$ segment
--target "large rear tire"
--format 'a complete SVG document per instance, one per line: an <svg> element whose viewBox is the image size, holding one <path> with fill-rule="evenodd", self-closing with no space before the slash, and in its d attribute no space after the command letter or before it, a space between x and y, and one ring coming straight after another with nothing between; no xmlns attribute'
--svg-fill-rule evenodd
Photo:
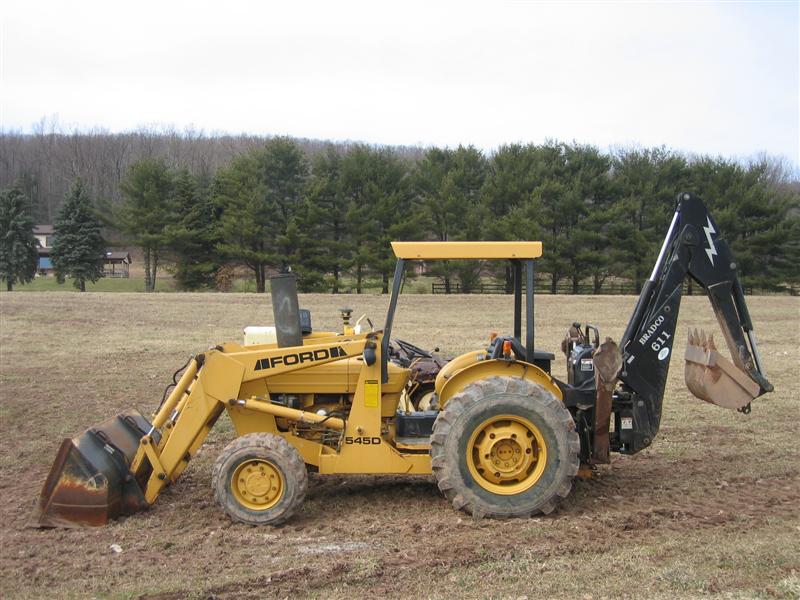
<svg viewBox="0 0 800 600"><path fill-rule="evenodd" d="M272 434L254 433L242 436L230 443L222 452L215 463L212 474L212 486L217 500L226 514L233 520L252 525L277 525L289 519L304 499L308 483L308 478L305 464L298 451L282 437Z"/></svg>
<svg viewBox="0 0 800 600"><path fill-rule="evenodd" d="M432 468L440 489L455 507L478 517L523 517L538 513L552 513L559 501L568 495L579 466L580 442L570 413L553 394L541 386L527 380L508 377L493 377L471 384L449 400L435 422L431 439Z"/></svg>

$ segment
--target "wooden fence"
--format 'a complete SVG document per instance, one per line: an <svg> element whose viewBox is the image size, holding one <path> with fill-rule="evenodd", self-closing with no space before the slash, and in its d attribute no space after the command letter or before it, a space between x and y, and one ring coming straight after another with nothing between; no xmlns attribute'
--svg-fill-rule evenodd
<svg viewBox="0 0 800 600"><path fill-rule="evenodd" d="M576 289L571 283L560 283L556 285L554 293L550 282L539 281L536 285L536 294L560 294L569 295L573 294L584 295L637 295L640 293L633 284L620 282L606 283L602 286L599 291L595 291L594 286L587 284L579 284ZM504 294L509 293L503 283L481 283L477 285L470 291L462 291L460 283L453 281L450 285L450 294L457 294L467 293L476 294ZM748 295L787 295L795 296L800 295L800 289L790 287L777 290L771 290L749 287L745 287L744 292ZM446 285L442 282L432 282L431 287L431 294L447 294ZM684 283L683 294L688 295L702 293L702 288L696 284L691 285ZM526 287L523 283L523 293Z"/></svg>

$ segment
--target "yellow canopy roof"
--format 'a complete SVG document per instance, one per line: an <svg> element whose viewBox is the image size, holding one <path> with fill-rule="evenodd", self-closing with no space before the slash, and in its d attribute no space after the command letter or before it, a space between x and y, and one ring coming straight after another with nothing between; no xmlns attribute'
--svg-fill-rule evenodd
<svg viewBox="0 0 800 600"><path fill-rule="evenodd" d="M542 243L538 241L460 241L404 242L396 241L391 243L393 251L397 258L413 260L470 259L534 259L542 256Z"/></svg>

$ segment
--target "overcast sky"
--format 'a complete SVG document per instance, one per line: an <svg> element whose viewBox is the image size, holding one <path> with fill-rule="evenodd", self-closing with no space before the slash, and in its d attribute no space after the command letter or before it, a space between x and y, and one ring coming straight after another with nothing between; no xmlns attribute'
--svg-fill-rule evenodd
<svg viewBox="0 0 800 600"><path fill-rule="evenodd" d="M154 124L236 133L242 132L390 144L452 145L473 144L488 151L506 142L541 142L548 138L601 145L666 145L683 151L745 157L764 151L800 163L799 2L708 3L532 2L295 1L60 1L2 0L0 127L29 132L36 121L55 115L64 129L97 127L118 132Z"/></svg>

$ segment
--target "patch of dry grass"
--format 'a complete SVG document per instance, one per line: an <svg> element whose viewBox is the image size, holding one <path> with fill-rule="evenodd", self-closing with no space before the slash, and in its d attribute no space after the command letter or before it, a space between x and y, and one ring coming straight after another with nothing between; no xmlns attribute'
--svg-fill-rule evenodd
<svg viewBox="0 0 800 600"><path fill-rule="evenodd" d="M684 388L680 361L672 363L661 433L651 448L633 457L619 457L593 481L580 482L556 516L525 520L475 522L449 507L429 478L385 477L315 477L303 513L281 528L252 528L231 524L214 505L210 488L210 464L233 433L224 418L180 481L165 493L149 512L94 530L32 530L23 527L61 439L132 405L148 413L155 407L172 372L191 354L225 340L240 340L244 325L271 323L270 298L253 295L25 293L0 295L0 523L0 593L5 597L137 597L148 593L171 597L355 596L494 597L698 597L798 597L800 565L800 454L796 444L798 351L793 332L800 313L800 300L784 297L748 298L768 375L777 391L755 403L752 415L745 416L696 401ZM454 297L409 295L402 297L394 333L417 344L455 354L483 345L491 331L509 332L511 298L495 296ZM536 306L538 347L556 352L566 326L575 319L600 324L601 334L619 338L636 300L631 297L539 297ZM387 297L305 295L300 304L311 309L316 329L339 329L338 308L346 304L380 324L387 308ZM704 298L685 298L674 355L682 356L688 325L716 329L715 319ZM564 363L559 355L553 372L564 378ZM117 556L108 549L113 542L124 548Z"/></svg>

